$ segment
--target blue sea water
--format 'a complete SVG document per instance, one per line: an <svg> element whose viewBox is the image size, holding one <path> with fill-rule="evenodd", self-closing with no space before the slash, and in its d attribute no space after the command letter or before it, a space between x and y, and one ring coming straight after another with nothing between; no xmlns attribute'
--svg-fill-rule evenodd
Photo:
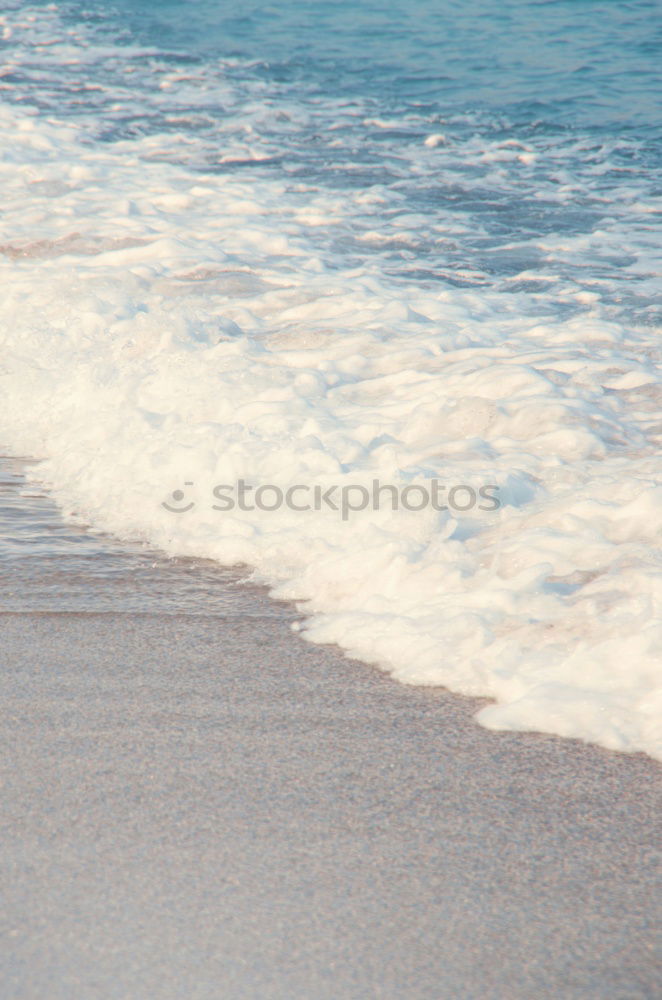
<svg viewBox="0 0 662 1000"><path fill-rule="evenodd" d="M256 61L255 73L270 83L300 85L308 96L372 97L393 112L421 106L443 113L483 110L505 115L524 128L536 123L558 129L582 125L599 132L611 129L645 133L659 126L660 64L662 29L659 4L652 0L476 0L460 4L451 0L395 0L387 5L366 0L337 0L275 4L246 2L240 6L221 0L167 0L154 4L125 2L58 5L73 21L88 21L119 40L138 41L192 61L234 58Z"/></svg>
<svg viewBox="0 0 662 1000"><path fill-rule="evenodd" d="M10 99L86 122L89 137L111 143L152 133L185 133L189 148L163 154L203 169L280 177L335 191L384 185L393 196L384 218L417 216L415 245L380 248L386 272L394 278L442 280L461 285L508 280L504 290L535 289L533 272L550 259L539 243L557 234L578 238L601 232L624 196L641 201L659 194L662 27L659 5L653 0L524 0L453 2L399 0L386 6L370 2L243 4L197 0L168 0L159 4L66 2L29 8L54 18L86 47L86 61L49 60L49 49L4 73L1 92ZM647 215L610 240L593 241L589 258L575 250L550 255L561 279L573 282L584 276L609 306L625 307L628 320L651 323L651 293L641 274L629 272L625 288L622 269L637 263L642 247L632 247L635 228L646 246ZM248 130L262 148L259 155L217 157L227 136ZM371 249L356 242L356 233L336 232L331 249L350 263ZM433 131L444 136L438 156L421 163L409 154ZM157 89L165 73L181 71L199 81L183 93ZM226 104L214 84L226 81L234 88ZM439 252L439 227L450 234ZM460 239L454 238L452 222L459 222ZM9 9L27 9L13 0Z"/></svg>

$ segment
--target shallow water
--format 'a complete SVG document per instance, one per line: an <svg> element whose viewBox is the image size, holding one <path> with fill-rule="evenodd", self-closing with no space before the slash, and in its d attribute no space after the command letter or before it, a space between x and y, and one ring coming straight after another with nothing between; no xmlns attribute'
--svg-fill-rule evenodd
<svg viewBox="0 0 662 1000"><path fill-rule="evenodd" d="M246 618L291 618L291 610L274 602L256 601L255 595L262 591L246 580L247 573L224 568L213 562L202 560L169 558L140 544L123 542L94 531L74 518L65 523L51 495L26 481L25 472L35 461L0 456L0 608L1 612L89 614L111 613L209 615L221 614Z"/></svg>

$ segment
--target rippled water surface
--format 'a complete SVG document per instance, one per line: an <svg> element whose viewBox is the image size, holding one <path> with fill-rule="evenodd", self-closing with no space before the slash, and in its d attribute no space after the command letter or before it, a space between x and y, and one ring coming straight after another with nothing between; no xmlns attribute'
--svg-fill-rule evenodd
<svg viewBox="0 0 662 1000"><path fill-rule="evenodd" d="M65 522L51 497L38 484L26 482L25 473L36 463L23 459L0 457L0 612L92 613L109 612L198 615L240 615L245 618L283 615L276 604L254 600L255 589L245 582L246 575L203 560L167 558L142 545L125 543L91 531L89 527L72 518Z"/></svg>

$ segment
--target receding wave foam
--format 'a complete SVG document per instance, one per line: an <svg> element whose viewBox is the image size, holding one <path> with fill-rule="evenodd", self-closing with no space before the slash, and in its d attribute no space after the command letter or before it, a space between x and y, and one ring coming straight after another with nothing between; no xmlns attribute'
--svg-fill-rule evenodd
<svg viewBox="0 0 662 1000"><path fill-rule="evenodd" d="M436 685L495 699L478 720L493 728L536 729L662 757L659 729L662 572L658 548L662 509L659 457L661 397L657 332L644 318L651 279L651 234L639 222L651 209L650 192L632 188L630 202L640 207L634 225L615 202L594 242L607 263L596 281L579 233L561 240L556 230L530 237L541 257L517 269L511 230L509 266L493 277L480 262L470 233L481 208L428 218L405 184L349 183L351 134L347 132L338 186L278 170L246 174L209 165L194 134L183 130L177 141L162 131L91 142L84 123L16 105L0 104L1 128L14 137L0 164L5 212L0 238L3 440L24 454L48 457L39 470L65 508L104 530L147 541L169 552L250 565L278 596L300 602L303 635L315 642L333 642L407 683ZM215 487L240 483L329 490L352 484L369 490L376 479L395 488L493 484L501 501L499 510L365 507L344 518L334 508L219 509ZM457 175L459 165L491 156L503 173L491 179L506 200L540 151L468 137L452 152L430 123L411 118L406 146L388 146L394 169L434 170L430 156ZM627 229L628 265L638 277L637 303L626 322L614 254ZM313 113L350 130L347 108L298 108L289 94L270 112L302 119ZM586 264L587 278L563 276L563 253ZM551 153L572 167L565 139ZM175 163L177 142L197 151ZM385 133L390 118L360 125ZM557 247L556 271L542 252ZM273 148L294 140L280 134Z"/></svg>

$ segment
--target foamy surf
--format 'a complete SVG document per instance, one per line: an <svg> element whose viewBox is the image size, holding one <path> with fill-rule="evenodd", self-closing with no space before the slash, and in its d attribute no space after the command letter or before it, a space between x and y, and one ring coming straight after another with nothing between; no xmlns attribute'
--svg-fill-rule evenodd
<svg viewBox="0 0 662 1000"><path fill-rule="evenodd" d="M98 38L65 31L54 8L47 19L7 18L19 81L4 90L0 121L7 137L0 166L5 209L0 240L3 440L18 452L47 458L38 470L66 512L119 536L140 539L169 553L249 565L276 596L298 602L301 632L313 642L332 643L402 680L495 699L477 718L491 728L534 729L661 757L659 668L662 634L659 336L648 310L655 278L650 217L655 207L651 177L602 184L613 158L637 147L637 139L595 141L587 134L505 137L457 115L440 139L438 113L375 114L375 101L323 100L267 84L247 63L174 70L158 51L101 47ZM22 106L19 67L30 68L46 102L52 73L83 60L97 96L82 111ZM288 150L302 157L320 131L325 135L322 154L299 171L287 165ZM154 124L129 133L120 126L130 101L143 100L142 115ZM402 504L402 498L430 496L433 482L457 503ZM237 502L238 483L264 490L262 504ZM397 493L398 507L374 502L374 482ZM520 200L500 241L498 211ZM599 217L599 225L577 221L577 200ZM118 68L132 64L137 83L118 82ZM350 497L349 509L315 500L319 496ZM298 487L299 504L273 503ZM499 506L476 502L488 486ZM209 108L223 99L224 114L216 119ZM462 208L452 208L461 177ZM239 166L264 163L261 174ZM115 120L112 140L101 132Z"/></svg>

